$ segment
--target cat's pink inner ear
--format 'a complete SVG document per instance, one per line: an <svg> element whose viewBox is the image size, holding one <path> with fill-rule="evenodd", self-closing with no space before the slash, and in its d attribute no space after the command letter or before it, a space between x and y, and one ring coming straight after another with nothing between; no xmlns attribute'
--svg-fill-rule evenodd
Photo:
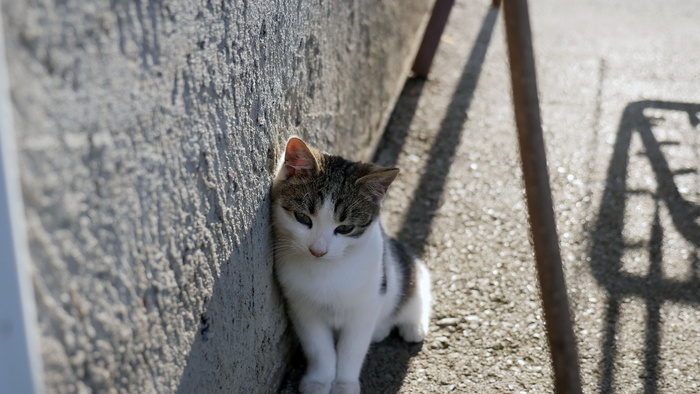
<svg viewBox="0 0 700 394"><path fill-rule="evenodd" d="M384 197L388 188L398 175L400 169L394 168L389 169L384 169L365 176L357 180L356 184L364 186L375 202L381 201Z"/></svg>
<svg viewBox="0 0 700 394"><path fill-rule="evenodd" d="M285 151L285 161L284 166L285 176L287 179L301 174L306 171L313 170L316 166L316 162L314 157L308 146L299 138L293 137L288 142Z"/></svg>

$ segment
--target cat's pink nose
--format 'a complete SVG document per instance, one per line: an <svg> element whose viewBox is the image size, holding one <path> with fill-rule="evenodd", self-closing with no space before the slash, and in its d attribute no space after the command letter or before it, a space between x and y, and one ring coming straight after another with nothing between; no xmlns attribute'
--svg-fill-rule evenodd
<svg viewBox="0 0 700 394"><path fill-rule="evenodd" d="M312 248L309 248L310 253L317 257L321 257L327 253L326 251L317 251Z"/></svg>

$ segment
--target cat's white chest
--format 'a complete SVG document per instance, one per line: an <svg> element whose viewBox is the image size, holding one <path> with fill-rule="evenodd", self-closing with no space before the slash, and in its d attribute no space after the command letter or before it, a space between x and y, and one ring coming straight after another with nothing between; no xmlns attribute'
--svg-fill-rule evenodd
<svg viewBox="0 0 700 394"><path fill-rule="evenodd" d="M291 303L301 306L317 308L321 312L326 311L336 313L342 310L351 310L379 298L383 271L382 261L383 255L383 243L379 226L375 225L365 234L366 240L340 257L324 258L293 256L287 258L280 256L278 263L278 276L287 296Z"/></svg>

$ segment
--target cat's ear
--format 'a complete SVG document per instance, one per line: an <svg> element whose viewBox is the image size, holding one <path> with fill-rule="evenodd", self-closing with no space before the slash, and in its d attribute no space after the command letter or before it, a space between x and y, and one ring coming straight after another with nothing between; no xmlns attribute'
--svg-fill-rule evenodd
<svg viewBox="0 0 700 394"><path fill-rule="evenodd" d="M285 157L283 166L281 170L283 171L284 179L287 179L301 175L308 174L317 168L317 164L316 159L311 150L301 139L292 136L287 143L285 150Z"/></svg>
<svg viewBox="0 0 700 394"><path fill-rule="evenodd" d="M374 202L378 202L382 201L390 184L395 180L399 172L399 168L384 168L378 167L378 169L370 174L359 178L355 183L355 185L365 189Z"/></svg>

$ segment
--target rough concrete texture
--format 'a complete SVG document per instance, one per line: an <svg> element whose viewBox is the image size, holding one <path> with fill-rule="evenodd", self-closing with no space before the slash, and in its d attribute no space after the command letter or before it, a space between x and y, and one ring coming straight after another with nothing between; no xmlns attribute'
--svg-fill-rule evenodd
<svg viewBox="0 0 700 394"><path fill-rule="evenodd" d="M7 50L40 329L44 379L48 392L264 392L275 384L289 348L285 316L273 280L269 233L269 186L279 147L291 133L300 135L316 145L357 159L367 155L378 137L388 110L398 93L432 2L423 0L285 1L118 1L2 1Z"/></svg>
<svg viewBox="0 0 700 394"><path fill-rule="evenodd" d="M699 367L700 309L700 229L698 225L700 149L700 58L699 9L696 0L649 1L605 0L529 0L538 71L542 116L563 260L578 341L584 393L700 393ZM405 344L395 335L371 348L361 379L365 392L440 393L553 393L549 354L544 331L522 185L501 14L488 8L490 1L458 0L450 17L428 81L408 80L377 154L378 163L396 165L403 170L391 188L385 206L387 229L421 255L433 272L435 311L430 333L422 345ZM301 357L283 392L294 393L294 380L304 371Z"/></svg>

